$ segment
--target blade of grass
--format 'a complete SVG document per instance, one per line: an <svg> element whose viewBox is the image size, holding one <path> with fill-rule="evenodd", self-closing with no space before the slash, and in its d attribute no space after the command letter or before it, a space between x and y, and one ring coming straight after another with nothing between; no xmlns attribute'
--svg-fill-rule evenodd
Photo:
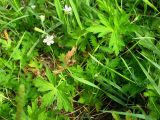
<svg viewBox="0 0 160 120"><path fill-rule="evenodd" d="M100 89L99 87L92 83L88 81L83 78L80 78L76 76L72 75L72 77L76 80L85 84L91 86L95 88Z"/></svg>
<svg viewBox="0 0 160 120"><path fill-rule="evenodd" d="M20 46L25 35L25 32L24 32L17 45L14 49L11 55L10 54L10 58L8 59L8 63L12 57Z"/></svg>
<svg viewBox="0 0 160 120"><path fill-rule="evenodd" d="M126 105L122 100L111 94L105 91L103 91L106 95L114 101L124 106L126 106Z"/></svg>
<svg viewBox="0 0 160 120"><path fill-rule="evenodd" d="M20 7L20 1L16 0L11 0L13 1L8 1L12 7L16 12L17 13L21 14L22 15L23 15L22 10L21 12L22 7ZM18 2L19 2L19 3L18 4Z"/></svg>
<svg viewBox="0 0 160 120"><path fill-rule="evenodd" d="M132 73L129 68L129 67L126 62L122 57L120 57L122 60L127 69L132 76Z"/></svg>
<svg viewBox="0 0 160 120"><path fill-rule="evenodd" d="M135 82L125 76L113 69L109 67L105 66L93 56L89 53L90 57L96 62L102 66L110 70L120 76L126 80L135 84L137 84Z"/></svg>
<svg viewBox="0 0 160 120"><path fill-rule="evenodd" d="M41 40L38 39L33 45L27 53L27 57L30 56L30 55L36 46L39 42Z"/></svg>
<svg viewBox="0 0 160 120"><path fill-rule="evenodd" d="M60 20L64 22L64 17L62 8L61 4L59 0L54 0L54 2L56 9L57 14Z"/></svg>
<svg viewBox="0 0 160 120"><path fill-rule="evenodd" d="M143 0L146 4L158 12L159 12L157 8L148 0Z"/></svg>
<svg viewBox="0 0 160 120"><path fill-rule="evenodd" d="M152 64L157 68L160 70L160 65L159 65L150 59L146 56L144 54L140 53L140 54L145 58Z"/></svg>
<svg viewBox="0 0 160 120"><path fill-rule="evenodd" d="M68 70L71 74L72 77L76 80L87 85L91 86L95 88L100 89L99 87L89 81L84 79L85 78L80 78L74 75L73 74L69 69Z"/></svg>
<svg viewBox="0 0 160 120"><path fill-rule="evenodd" d="M125 93L122 88L115 83L100 75L99 74L98 79L99 79L103 81L104 81L108 82L106 83L112 86L124 94L125 94Z"/></svg>
<svg viewBox="0 0 160 120"><path fill-rule="evenodd" d="M28 17L30 15L23 15L25 16L21 16L17 18L12 20L3 26L2 26L0 30L1 30L5 27L18 20Z"/></svg>
<svg viewBox="0 0 160 120"><path fill-rule="evenodd" d="M157 92L160 96L160 89L157 85L152 77L151 77L147 71L139 61L134 54L130 51L130 52L139 65L146 76L148 80L149 80L153 87Z"/></svg>
<svg viewBox="0 0 160 120"><path fill-rule="evenodd" d="M80 29L83 29L82 24L80 20L79 13L78 15L77 9L73 1L74 0L69 0L70 3L73 10L73 12L77 21L78 25L79 25Z"/></svg>
<svg viewBox="0 0 160 120"><path fill-rule="evenodd" d="M125 112L121 112L113 111L103 111L101 112L113 113L113 112L117 114L122 115L134 117L142 119L145 119L146 120L146 116L142 114L137 114ZM148 117L148 116L147 115L147 117ZM149 119L148 118L148 120L149 120Z"/></svg>

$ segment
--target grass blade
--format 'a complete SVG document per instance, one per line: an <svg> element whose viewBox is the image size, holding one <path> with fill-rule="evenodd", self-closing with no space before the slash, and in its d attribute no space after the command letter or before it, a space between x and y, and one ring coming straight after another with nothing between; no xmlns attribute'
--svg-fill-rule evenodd
<svg viewBox="0 0 160 120"><path fill-rule="evenodd" d="M70 3L73 10L73 12L77 21L78 24L81 29L83 29L82 24L80 20L79 13L78 15L77 9L73 1L74 0L69 0Z"/></svg>
<svg viewBox="0 0 160 120"><path fill-rule="evenodd" d="M0 30L1 30L5 27L14 22L21 19L28 17L30 15L26 15L22 16L12 20L3 26L2 26Z"/></svg>
<svg viewBox="0 0 160 120"><path fill-rule="evenodd" d="M72 72L68 69L71 74L72 77L76 80L80 82L95 88L100 89L99 87L89 81L84 79L85 78L80 78L72 74Z"/></svg>
<svg viewBox="0 0 160 120"><path fill-rule="evenodd" d="M135 59L144 73L145 74L147 78L150 82L155 90L156 90L159 95L160 95L160 89L157 85L154 80L149 74L147 71L139 61L134 54L130 51L132 55Z"/></svg>
<svg viewBox="0 0 160 120"><path fill-rule="evenodd" d="M60 1L58 0L54 0L54 2L56 9L57 14L59 18L59 20L60 18L62 22L63 21L64 23L64 19L63 15L64 17L62 7Z"/></svg>
<svg viewBox="0 0 160 120"><path fill-rule="evenodd" d="M93 56L89 53L90 57L96 62L102 66L110 70L120 76L126 80L135 84L137 84L135 82L125 76L113 69L109 67L105 66Z"/></svg>
<svg viewBox="0 0 160 120"><path fill-rule="evenodd" d="M20 46L25 35L25 32L24 32L16 47L14 49L11 55L10 54L10 59L9 57L8 62L10 61L10 60L17 51Z"/></svg>
<svg viewBox="0 0 160 120"><path fill-rule="evenodd" d="M144 54L140 53L140 54L145 58L152 64L157 68L160 70L160 65L159 65L150 59L146 56Z"/></svg>
<svg viewBox="0 0 160 120"><path fill-rule="evenodd" d="M157 8L148 0L143 0L146 4L158 12L159 12Z"/></svg>
<svg viewBox="0 0 160 120"><path fill-rule="evenodd" d="M146 119L146 116L142 114L137 114L125 112L121 112L113 111L103 111L101 112L113 113L113 112L117 114L122 115L134 117L142 119Z"/></svg>

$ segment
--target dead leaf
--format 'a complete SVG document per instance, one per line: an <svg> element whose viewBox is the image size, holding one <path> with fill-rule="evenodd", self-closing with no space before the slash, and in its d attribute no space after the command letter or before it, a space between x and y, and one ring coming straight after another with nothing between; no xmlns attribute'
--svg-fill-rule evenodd
<svg viewBox="0 0 160 120"><path fill-rule="evenodd" d="M68 63L68 62L72 57L75 53L76 51L76 47L72 47L71 51L67 51L69 52L66 54L64 62L67 63Z"/></svg>
<svg viewBox="0 0 160 120"><path fill-rule="evenodd" d="M64 71L66 68L64 68L61 66L60 65L58 69L53 71L54 74L56 75Z"/></svg>
<svg viewBox="0 0 160 120"><path fill-rule="evenodd" d="M3 33L4 33L4 38L7 40L9 40L9 36L6 28Z"/></svg>
<svg viewBox="0 0 160 120"><path fill-rule="evenodd" d="M59 66L58 66L57 70L55 70L52 72L56 75L62 72L67 69L68 66L69 67L75 64L76 60L71 59L75 53L76 51L76 47L72 47L72 48L70 51L69 50L65 56L64 61L66 64L66 66L65 67Z"/></svg>

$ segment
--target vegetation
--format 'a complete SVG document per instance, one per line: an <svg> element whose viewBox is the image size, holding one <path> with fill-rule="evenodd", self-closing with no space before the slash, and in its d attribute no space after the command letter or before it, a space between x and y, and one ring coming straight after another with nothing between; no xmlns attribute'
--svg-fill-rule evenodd
<svg viewBox="0 0 160 120"><path fill-rule="evenodd" d="M92 120L90 119L99 120L160 120L160 67L160 4L159 0L0 0L0 82L0 119L5 120Z"/></svg>

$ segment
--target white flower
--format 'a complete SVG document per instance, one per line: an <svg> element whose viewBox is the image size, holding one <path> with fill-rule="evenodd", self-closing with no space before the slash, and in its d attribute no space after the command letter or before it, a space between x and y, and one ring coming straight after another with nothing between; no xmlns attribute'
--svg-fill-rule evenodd
<svg viewBox="0 0 160 120"><path fill-rule="evenodd" d="M42 41L45 43L49 46L54 43L54 40L55 36L53 35L47 35L45 39Z"/></svg>
<svg viewBox="0 0 160 120"><path fill-rule="evenodd" d="M41 15L39 16L42 22L45 20L45 16L43 15Z"/></svg>
<svg viewBox="0 0 160 120"><path fill-rule="evenodd" d="M35 5L31 5L31 8L34 9L35 9L36 6Z"/></svg>
<svg viewBox="0 0 160 120"><path fill-rule="evenodd" d="M70 7L71 6L65 5L64 9L63 9L66 14L71 14L72 12L72 8Z"/></svg>

